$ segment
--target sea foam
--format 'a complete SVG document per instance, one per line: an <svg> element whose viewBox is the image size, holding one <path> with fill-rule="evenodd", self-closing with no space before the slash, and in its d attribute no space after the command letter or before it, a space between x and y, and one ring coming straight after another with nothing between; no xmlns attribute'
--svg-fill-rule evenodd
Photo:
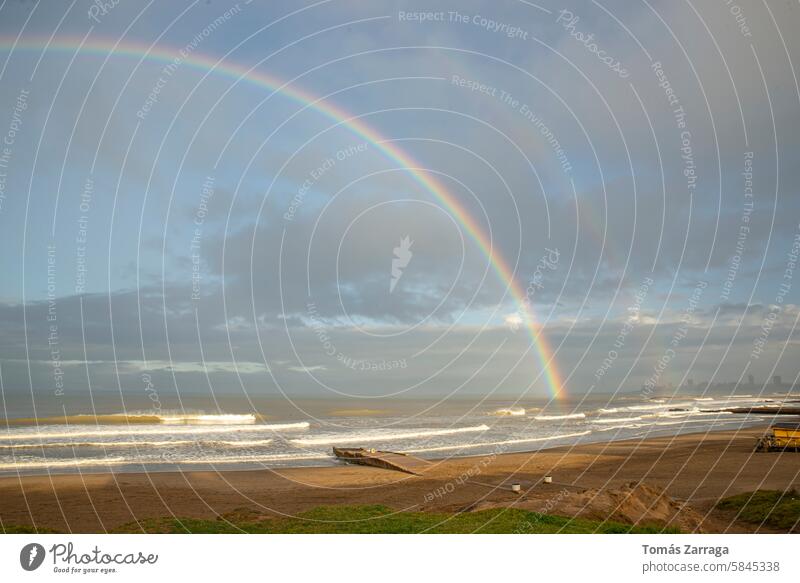
<svg viewBox="0 0 800 583"><path fill-rule="evenodd" d="M506 445L511 445L527 443L541 442L567 438L580 437L592 433L589 429L588 431L533 438L522 438L490 442L459 444L461 445L443 446L405 450L405 453L420 453L442 451Z"/></svg>
<svg viewBox="0 0 800 583"><path fill-rule="evenodd" d="M486 431L490 428L486 424L458 428L421 430L402 432L380 432L376 431L370 432L332 434L316 437L293 439L291 443L302 446L315 445L324 445L338 443L344 444L377 442L450 435L454 434Z"/></svg>
<svg viewBox="0 0 800 583"><path fill-rule="evenodd" d="M106 437L133 437L147 435L170 435L217 434L247 432L272 431L277 432L303 430L310 428L309 422L299 422L295 423L242 425L233 425L161 426L133 426L123 429L118 428L110 429L103 426L96 430L87 430L83 427L74 431L65 431L61 429L53 431L42 428L32 431L27 428L23 430L12 430L6 433L0 434L0 441L6 441L24 438L54 439L58 438L89 437L101 436Z"/></svg>
<svg viewBox="0 0 800 583"><path fill-rule="evenodd" d="M496 410L491 413L491 415L498 416L523 416L527 413L525 409L521 407L512 407L508 408L501 408Z"/></svg>
<svg viewBox="0 0 800 583"><path fill-rule="evenodd" d="M586 415L583 413L573 413L575 414L555 415L539 415L534 417L535 420L540 421L560 420L575 419L585 419Z"/></svg>

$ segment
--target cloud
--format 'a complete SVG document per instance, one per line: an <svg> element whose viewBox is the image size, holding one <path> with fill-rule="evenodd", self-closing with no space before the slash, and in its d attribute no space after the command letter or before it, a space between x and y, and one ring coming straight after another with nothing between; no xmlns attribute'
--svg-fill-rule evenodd
<svg viewBox="0 0 800 583"><path fill-rule="evenodd" d="M544 377L509 290L503 261L525 291L548 249L558 249L560 261L539 278L530 306L555 352L562 375L577 394L598 382L596 369L612 349L619 353L599 388L631 390L645 380L674 338L681 336L666 378L736 376L747 362L756 375L795 374L788 353L796 347L797 289L780 295L800 228L798 98L792 66L799 55L789 35L800 11L794 3L743 9L753 37L745 37L727 8L671 3L633 7L619 1L574 8L578 27L631 72L622 80L551 16L523 3L491 4L475 0L458 4L458 11L522 27L531 39L511 38L475 24L399 23L395 14L409 3L371 4L348 2L319 7L259 34L258 28L284 14L273 6L254 5L199 47L198 54L219 57L255 32L228 60L249 66L274 53L257 71L295 82L291 86L327 100L313 104L220 74L182 66L170 79L148 119L138 123L135 113L162 72L163 64L116 55L100 73L103 55L79 54L68 71L69 54L48 52L31 87L31 104L14 148L14 164L0 218L4 223L0 315L4 387L50 387L54 360L64 366L70 384L138 387L141 373L153 374L178 390L203 391L205 374L225 390L390 393L412 388L413 394L545 390ZM184 46L221 8L201 3L164 34L163 46ZM10 59L0 98L7 112L39 54L24 50ZM181 8L171 6L141 15L135 38L148 44ZM62 15L38 8L25 34L48 37ZM97 31L112 37L130 23L135 8L119 5ZM15 3L5 7L0 30L17 34L32 8ZM394 250L403 239L413 240L413 256L391 289ZM85 17L69 14L61 27L65 35L85 31ZM96 185L90 209L82 211L80 195L90 173ZM371 130L330 118L331 108L343 108ZM644 280L652 280L646 299L631 318L636 293ZM700 281L708 286L687 320L688 303ZM424 186L432 176L447 190L443 199ZM86 290L74 289L79 266L87 267ZM752 350L767 326L765 348L756 359ZM391 16L374 22L337 25L375 16ZM615 348L621 330L630 325L623 347ZM202 198L210 175L214 196ZM75 241L84 224L88 243ZM48 247L56 249L50 274Z"/></svg>

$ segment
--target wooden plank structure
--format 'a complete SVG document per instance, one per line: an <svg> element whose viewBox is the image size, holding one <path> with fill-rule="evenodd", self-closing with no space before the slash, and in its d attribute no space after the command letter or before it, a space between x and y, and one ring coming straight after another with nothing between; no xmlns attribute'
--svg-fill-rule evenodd
<svg viewBox="0 0 800 583"><path fill-rule="evenodd" d="M403 453L361 448L340 448L334 447L333 452L336 457L350 463L365 465L419 475L432 464L430 461Z"/></svg>
<svg viewBox="0 0 800 583"><path fill-rule="evenodd" d="M800 423L776 423L770 427L770 432L758 439L756 451L782 451L789 450L800 451Z"/></svg>

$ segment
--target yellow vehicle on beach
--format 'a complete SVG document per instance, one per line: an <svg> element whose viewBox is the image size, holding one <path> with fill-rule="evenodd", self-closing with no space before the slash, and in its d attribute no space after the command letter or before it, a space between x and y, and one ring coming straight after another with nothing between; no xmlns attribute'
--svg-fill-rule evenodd
<svg viewBox="0 0 800 583"><path fill-rule="evenodd" d="M783 451L787 450L800 451L800 423L787 423L777 423L772 426L767 434L759 438L756 447L756 451Z"/></svg>

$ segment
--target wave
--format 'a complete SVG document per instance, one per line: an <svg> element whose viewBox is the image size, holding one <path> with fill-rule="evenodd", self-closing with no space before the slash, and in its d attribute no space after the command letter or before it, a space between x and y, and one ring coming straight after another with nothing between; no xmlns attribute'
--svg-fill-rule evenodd
<svg viewBox="0 0 800 583"><path fill-rule="evenodd" d="M727 411L703 411L695 409L694 410L682 411L669 411L658 413L657 416L664 418L679 418L693 416L711 416L730 415L734 413Z"/></svg>
<svg viewBox="0 0 800 583"><path fill-rule="evenodd" d="M511 407L509 408L500 408L489 414L491 415L498 416L523 416L526 414L526 410L521 407Z"/></svg>
<svg viewBox="0 0 800 583"><path fill-rule="evenodd" d="M257 420L257 416L253 414L180 414L176 415L169 415L159 416L161 422L165 424L220 424L225 425L232 424L254 424Z"/></svg>
<svg viewBox="0 0 800 583"><path fill-rule="evenodd" d="M259 440L253 440L217 441L200 442L216 445L221 445L227 447L257 447L267 445L273 442L273 439L261 439Z"/></svg>
<svg viewBox="0 0 800 583"><path fill-rule="evenodd" d="M224 413L214 414L199 413L129 412L131 413L93 414L80 414L45 417L8 419L7 426L86 425L140 425L181 424L249 424L265 420L261 414L228 414Z"/></svg>
<svg viewBox="0 0 800 583"><path fill-rule="evenodd" d="M420 430L414 431L394 433L368 432L364 433L353 433L331 434L319 437L315 437L296 439L291 440L291 443L302 446L313 445L323 445L336 443L349 444L347 443L378 441L378 442L417 438L431 437L463 433L487 431L489 428L486 424L480 424L482 425L448 429Z"/></svg>
<svg viewBox="0 0 800 583"><path fill-rule="evenodd" d="M614 430L631 429L641 428L642 426L641 424L637 424L630 424L608 427L604 427L595 429L595 431L600 432L605 432Z"/></svg>
<svg viewBox="0 0 800 583"><path fill-rule="evenodd" d="M693 406L694 402L678 402L674 403L667 403L652 405L633 405L626 407L626 410L633 411L644 411L653 410L664 409L668 407L680 407Z"/></svg>
<svg viewBox="0 0 800 583"><path fill-rule="evenodd" d="M391 414L391 410L383 409L356 408L352 409L335 409L330 411L329 415L335 417L362 417L385 416Z"/></svg>
<svg viewBox="0 0 800 583"><path fill-rule="evenodd" d="M173 446L188 445L198 443L197 441L183 440L167 440L163 441L133 441L111 442L65 442L43 443L25 443L5 445L0 445L0 450L13 449L65 448L70 447L150 447Z"/></svg>
<svg viewBox="0 0 800 583"><path fill-rule="evenodd" d="M667 403L663 402L660 404L634 405L603 408L598 408L595 412L599 414L610 414L626 412L651 411L664 410L669 408L682 407L690 407L696 404L693 402L687 402Z"/></svg>
<svg viewBox="0 0 800 583"><path fill-rule="evenodd" d="M597 428L596 431L608 431L614 429L619 429L642 428L658 426L670 426L686 424L702 424L717 425L721 423L729 423L737 421L709 419L706 417L721 415L731 415L731 412L709 412L691 411L689 412L667 412L650 415L646 415L636 418L622 418L603 420L593 420L594 423L605 423L631 421L642 421L639 423L635 423L607 428ZM676 419L676 421L658 421L655 419ZM746 421L753 421L756 419L750 418ZM698 416L705 418L697 419Z"/></svg>
<svg viewBox="0 0 800 583"><path fill-rule="evenodd" d="M105 457L103 458L61 459L41 460L23 460L10 463L0 463L0 470L39 469L88 466L105 466L118 465L135 462L123 457Z"/></svg>
<svg viewBox="0 0 800 583"><path fill-rule="evenodd" d="M587 416L583 413L574 413L576 414L554 415L543 415L535 416L534 419L538 421L560 420L573 419L583 419Z"/></svg>
<svg viewBox="0 0 800 583"><path fill-rule="evenodd" d="M103 429L91 431L60 431L56 432L39 430L34 432L11 432L0 434L0 441L6 441L29 437L34 437L38 439L107 436L132 437L146 435L180 435L210 433L215 434L247 432L272 431L276 432L302 430L308 429L311 425L307 422L298 422L294 423L274 424L261 424L238 426L175 426L159 428L139 427L132 429Z"/></svg>
<svg viewBox="0 0 800 583"><path fill-rule="evenodd" d="M543 437L533 438L524 438L490 442L461 444L459 445L412 449L404 450L404 453L420 453L441 451L476 448L503 445L509 445L547 441L559 439L584 436L593 432L587 429L587 431Z"/></svg>
<svg viewBox="0 0 800 583"><path fill-rule="evenodd" d="M110 414L100 415L82 414L63 416L7 419L7 426L32 426L55 425L118 425L155 424L160 423L160 417L155 414L123 414Z"/></svg>
<svg viewBox="0 0 800 583"><path fill-rule="evenodd" d="M636 417L619 418L599 419L594 419L590 420L594 423L603 424L617 423L624 422L640 421L644 418L641 415Z"/></svg>
<svg viewBox="0 0 800 583"><path fill-rule="evenodd" d="M318 454L278 454L263 456L211 457L193 460L189 459L177 460L171 463L186 465L187 464L214 464L237 463L262 463L274 461L296 461L318 459L333 459L334 455L320 453Z"/></svg>
<svg viewBox="0 0 800 583"><path fill-rule="evenodd" d="M32 460L22 460L14 462L0 463L0 471L17 470L70 468L79 467L133 465L191 465L241 463L263 463L275 461L299 461L317 459L331 459L332 455L320 454L277 454L264 456L244 456L206 457L194 459L189 458L170 460L158 457L153 459L125 457L121 456L97 458L46 459Z"/></svg>
<svg viewBox="0 0 800 583"><path fill-rule="evenodd" d="M94 442L64 442L42 443L24 443L5 445L0 445L0 450L13 449L67 448L84 448L88 447L107 448L164 447L187 446L191 445L216 447L254 447L267 445L273 442L272 438L259 440L236 440L232 441L218 440L174 440L152 441L138 441L134 440L126 441Z"/></svg>
<svg viewBox="0 0 800 583"><path fill-rule="evenodd" d="M741 423L748 423L761 420L763 418L757 418L749 417L747 418L716 420L700 419L686 419L678 421L666 422L658 422L651 424L658 426L669 426L696 423L700 423L717 426L722 424Z"/></svg>

